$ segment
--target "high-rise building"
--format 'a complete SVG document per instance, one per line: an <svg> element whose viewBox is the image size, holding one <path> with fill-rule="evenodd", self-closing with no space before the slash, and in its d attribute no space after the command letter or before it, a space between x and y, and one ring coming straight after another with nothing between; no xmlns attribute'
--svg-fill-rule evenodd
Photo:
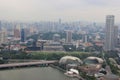
<svg viewBox="0 0 120 80"><path fill-rule="evenodd" d="M20 30L16 28L14 28L14 38L20 38Z"/></svg>
<svg viewBox="0 0 120 80"><path fill-rule="evenodd" d="M118 47L118 26L114 26L114 35L115 47Z"/></svg>
<svg viewBox="0 0 120 80"><path fill-rule="evenodd" d="M6 43L7 38L6 33L5 31L0 31L0 44L5 43Z"/></svg>
<svg viewBox="0 0 120 80"><path fill-rule="evenodd" d="M2 24L0 20L0 32L2 29Z"/></svg>
<svg viewBox="0 0 120 80"><path fill-rule="evenodd" d="M105 35L105 46L104 47L105 51L115 50L115 45L116 47L115 43L117 42L115 42L117 37L115 36L117 36L117 32L115 31L119 30L115 27L114 22L114 15L107 15L106 18L106 22Z"/></svg>
<svg viewBox="0 0 120 80"><path fill-rule="evenodd" d="M85 43L89 42L88 41L88 35L87 34L83 34L82 37L82 41Z"/></svg>
<svg viewBox="0 0 120 80"><path fill-rule="evenodd" d="M23 29L21 29L21 42L24 42L25 40L25 30Z"/></svg>
<svg viewBox="0 0 120 80"><path fill-rule="evenodd" d="M66 35L67 33L66 38L66 43L72 43L72 31L68 30L67 32L66 30Z"/></svg>

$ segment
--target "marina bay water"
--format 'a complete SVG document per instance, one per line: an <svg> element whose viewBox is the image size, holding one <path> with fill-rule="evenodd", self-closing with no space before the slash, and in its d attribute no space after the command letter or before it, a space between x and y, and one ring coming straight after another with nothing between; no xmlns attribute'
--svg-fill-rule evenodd
<svg viewBox="0 0 120 80"><path fill-rule="evenodd" d="M0 80L79 80L75 78L66 77L68 76L64 75L64 73L58 70L51 67L33 67L31 68L21 68L17 69L3 70L0 71Z"/></svg>

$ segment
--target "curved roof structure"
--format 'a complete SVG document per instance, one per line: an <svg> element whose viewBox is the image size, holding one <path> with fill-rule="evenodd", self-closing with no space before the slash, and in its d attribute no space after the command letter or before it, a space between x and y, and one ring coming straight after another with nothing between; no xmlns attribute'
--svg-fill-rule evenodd
<svg viewBox="0 0 120 80"><path fill-rule="evenodd" d="M60 35L59 34L55 34L52 36L56 36L60 37Z"/></svg>
<svg viewBox="0 0 120 80"><path fill-rule="evenodd" d="M96 57L89 57L85 59L84 62L86 64L102 64L103 63L103 59Z"/></svg>
<svg viewBox="0 0 120 80"><path fill-rule="evenodd" d="M75 64L79 65L83 63L82 62L79 58L71 56L64 56L66 57L62 57L59 62L59 64Z"/></svg>

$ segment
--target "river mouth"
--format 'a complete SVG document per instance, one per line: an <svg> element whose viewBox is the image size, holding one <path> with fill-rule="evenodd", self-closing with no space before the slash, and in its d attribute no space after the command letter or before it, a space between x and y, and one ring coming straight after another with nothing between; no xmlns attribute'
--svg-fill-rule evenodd
<svg viewBox="0 0 120 80"><path fill-rule="evenodd" d="M0 80L79 80L75 78L72 78L65 76L63 72L56 69L48 66L49 67L31 67L27 68L29 67L23 68L18 68L7 70L0 70Z"/></svg>

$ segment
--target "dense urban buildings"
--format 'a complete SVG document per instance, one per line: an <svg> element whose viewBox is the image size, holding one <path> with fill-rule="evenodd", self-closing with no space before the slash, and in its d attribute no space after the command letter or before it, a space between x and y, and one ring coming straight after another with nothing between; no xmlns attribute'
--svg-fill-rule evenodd
<svg viewBox="0 0 120 80"><path fill-rule="evenodd" d="M83 74L86 73L86 76L92 76L92 77L99 78L103 78L103 80L106 79L107 75L100 72L104 72L109 71L115 73L113 69L118 70L118 69L115 68L111 68L112 69L112 71L110 70L111 64L112 64L113 67L115 65L115 67L118 66L119 62L118 54L114 52L114 50L119 50L120 49L118 45L119 44L119 40L120 38L118 37L119 29L118 27L119 25L117 24L117 26L114 24L114 16L113 15L109 15L106 17L106 27L104 27L104 23L101 23L101 24L97 23L79 22L78 20L77 22L61 22L61 20L55 22L48 21L48 22L33 22L33 23L5 22L4 21L2 22L1 31L0 31L0 45L2 47L1 50L3 50L3 52L9 52L10 50L11 52L15 52L16 54L12 54L12 55L18 55L16 57L24 59L42 59L42 60L51 60L52 58L53 60L60 60L61 61L60 58L62 59L62 63L67 63L67 65L62 64L62 65L60 64L59 67L64 68L69 70L70 69L71 70L71 68L75 68L75 70L81 71L80 74ZM104 55L108 55L111 56L112 55L114 58L112 59L113 61L111 61L111 57L107 59L106 59L106 62L104 58ZM107 51L110 51L112 54L106 54L107 53ZM78 61L79 65L76 65ZM118 79L118 76L114 77ZM111 52L110 50L113 50L113 52ZM104 32L104 28L106 29ZM68 56L64 58L64 56ZM101 58L102 60L98 59ZM114 57L116 55L117 57ZM75 57L78 57L78 58L75 58ZM116 64L113 64L113 62ZM103 48L105 49L103 50ZM28 54L26 55L26 53ZM35 56L34 58L33 56ZM71 55L72 57L70 57ZM106 66L108 67L106 68ZM93 78L91 80L93 80ZM60 66L63 66L63 67ZM71 72L71 71L68 71ZM112 75L112 74L109 74ZM110 67L109 66L110 65Z"/></svg>
<svg viewBox="0 0 120 80"><path fill-rule="evenodd" d="M0 0L0 80L120 80L120 0Z"/></svg>

